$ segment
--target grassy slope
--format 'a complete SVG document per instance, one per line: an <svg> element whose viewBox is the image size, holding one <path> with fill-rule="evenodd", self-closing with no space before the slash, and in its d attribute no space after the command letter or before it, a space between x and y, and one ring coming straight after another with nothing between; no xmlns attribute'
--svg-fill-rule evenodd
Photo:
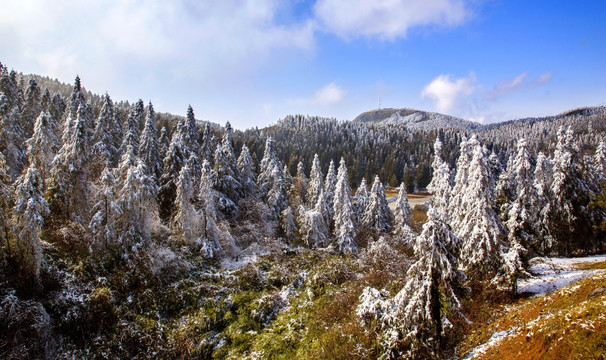
<svg viewBox="0 0 606 360"><path fill-rule="evenodd" d="M507 334L486 349L484 353L479 354L474 358L489 359L603 359L606 352L606 292L596 296L588 296L595 290L601 287L606 287L606 272L601 272L547 296L520 300L498 311L493 321L490 319L466 337L458 350L460 356L465 356L474 348L489 341L492 335L506 330ZM606 261L591 266L591 268L606 269Z"/></svg>

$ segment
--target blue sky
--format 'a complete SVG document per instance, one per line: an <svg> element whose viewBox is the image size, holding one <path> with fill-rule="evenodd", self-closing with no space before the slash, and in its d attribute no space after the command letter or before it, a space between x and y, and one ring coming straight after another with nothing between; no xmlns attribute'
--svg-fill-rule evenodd
<svg viewBox="0 0 606 360"><path fill-rule="evenodd" d="M51 76L70 83L78 73L86 88L97 93L108 92L114 100L152 100L157 111L184 114L188 104L193 106L197 118L223 123L228 120L237 128L264 127L289 114L297 113L351 119L361 112L376 108L379 95L383 107L408 107L440 112L486 123L530 116L550 115L581 106L606 105L606 1L390 0L350 0L282 1L272 0L214 1L154 1L0 0L0 61L19 71Z"/></svg>

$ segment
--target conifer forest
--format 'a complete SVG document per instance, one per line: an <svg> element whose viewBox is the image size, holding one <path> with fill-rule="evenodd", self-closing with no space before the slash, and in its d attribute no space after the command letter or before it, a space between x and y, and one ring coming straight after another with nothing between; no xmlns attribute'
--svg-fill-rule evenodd
<svg viewBox="0 0 606 360"><path fill-rule="evenodd" d="M586 257L606 253L606 106L573 109L559 115L482 125L442 115L403 108L384 118L367 117L349 121L305 115L286 116L268 127L237 130L230 125L203 121L191 106L181 114L157 113L151 101L130 103L85 90L86 80L76 76L72 85L38 75L27 75L0 64L0 359L402 359L523 358L493 356L479 345L494 341L548 341L540 358L563 358L551 348L579 359L606 353L604 291L591 298L590 291L605 287L603 263L588 270L598 283L582 295L589 304L582 314L599 313L590 325L571 327L561 333L546 327L531 331L521 325L514 329L484 326L512 309L559 296L555 288L542 298L532 291L531 281L562 258ZM414 111L418 116L414 123L401 121ZM570 325L585 316L570 312Z"/></svg>

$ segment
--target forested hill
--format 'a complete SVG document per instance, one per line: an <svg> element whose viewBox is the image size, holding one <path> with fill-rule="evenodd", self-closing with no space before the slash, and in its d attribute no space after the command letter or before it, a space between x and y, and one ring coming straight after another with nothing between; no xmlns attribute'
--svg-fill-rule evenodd
<svg viewBox="0 0 606 360"><path fill-rule="evenodd" d="M526 138L530 150L535 154L541 151L551 155L555 149L555 136L557 128L572 126L581 147L587 154L593 152L606 128L606 107L590 107L573 110L554 116L538 118L528 118L487 125L474 124L474 128L455 128L448 126L430 129L416 128L394 121L372 121L370 116L357 118L353 121L341 121L331 118L298 115L288 116L268 128L247 130L237 135L238 148L245 142L258 159L262 156L265 138L271 136L276 143L280 160L287 165L290 173L295 174L299 161L309 170L315 153L319 155L323 171L327 171L331 160L335 162L343 155L350 171L350 181L356 185L364 178L369 182L376 173L389 185L396 186L404 181L409 191L425 188L431 179L430 163L433 152L431 146L438 135L444 143L444 158L453 167L458 156L458 145L463 137L476 133L504 167L515 148L515 142L521 138ZM377 118L392 119L405 113L398 109L390 114L389 108Z"/></svg>
<svg viewBox="0 0 606 360"><path fill-rule="evenodd" d="M430 112L407 108L400 108L396 109L390 108L385 109L377 109L365 112L357 116L353 121L365 123L377 123L389 125L404 125L413 130L426 130L452 128L463 130L471 130L479 128L481 125L477 123L452 116L438 113Z"/></svg>

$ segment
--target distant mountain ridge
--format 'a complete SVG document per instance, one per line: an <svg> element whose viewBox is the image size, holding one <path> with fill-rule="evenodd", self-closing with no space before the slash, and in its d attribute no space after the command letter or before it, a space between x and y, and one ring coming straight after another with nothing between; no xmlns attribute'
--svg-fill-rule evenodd
<svg viewBox="0 0 606 360"><path fill-rule="evenodd" d="M376 109L365 112L357 116L353 121L364 123L377 123L387 125L403 125L412 130L426 130L450 128L465 130L475 130L483 125L456 117L443 114L418 110L409 108L387 108L385 109Z"/></svg>

